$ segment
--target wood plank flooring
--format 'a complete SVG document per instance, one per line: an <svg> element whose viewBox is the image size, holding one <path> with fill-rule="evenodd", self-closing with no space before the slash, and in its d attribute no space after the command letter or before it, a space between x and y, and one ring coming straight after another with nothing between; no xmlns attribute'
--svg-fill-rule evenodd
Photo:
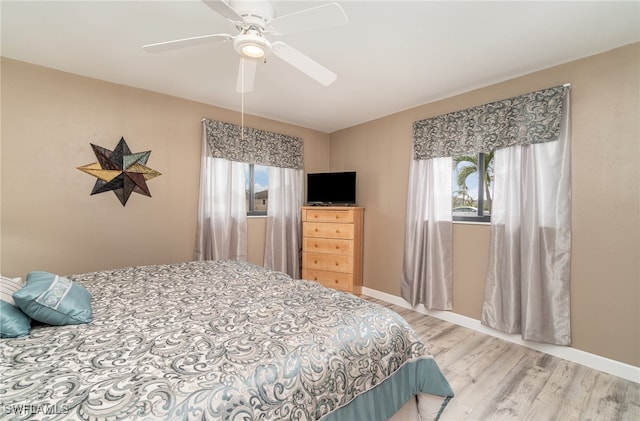
<svg viewBox="0 0 640 421"><path fill-rule="evenodd" d="M487 335L369 297L362 297L392 309L404 317L413 327L424 341L456 393L441 417L442 421L527 420L537 421L556 420L561 421L640 420L640 384L633 382Z"/></svg>

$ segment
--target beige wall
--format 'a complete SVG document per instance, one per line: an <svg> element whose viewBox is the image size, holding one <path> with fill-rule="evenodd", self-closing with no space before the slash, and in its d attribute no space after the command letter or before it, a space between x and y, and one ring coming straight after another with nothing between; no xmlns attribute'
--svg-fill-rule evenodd
<svg viewBox="0 0 640 421"><path fill-rule="evenodd" d="M331 170L356 170L358 174L358 203L365 208L364 283L367 287L399 296L403 252L405 207L413 121L569 82L572 86L572 167L573 189L572 314L573 341L576 348L640 367L640 125L640 43L538 72L506 82L419 107L334 133L331 137ZM455 224L454 229L454 311L479 320L488 255L489 226Z"/></svg>
<svg viewBox="0 0 640 421"><path fill-rule="evenodd" d="M2 58L1 193L1 270L3 274L24 277L30 270L44 270L67 274L134 265L166 263L191 260L193 256L197 211L201 145L201 118L206 117L238 123L241 116L236 112L146 91L86 78ZM75 168L97 161L89 143L113 149L123 136L133 152L152 150L148 166L163 174L148 182L152 198L133 193L124 208L112 192L89 196L96 179ZM305 164L308 168L326 170L329 162L329 134L246 115L245 125L304 138ZM249 259L262 265L265 222L262 218L249 222Z"/></svg>
<svg viewBox="0 0 640 421"><path fill-rule="evenodd" d="M116 267L191 260L194 241L202 116L239 123L239 114L228 110L2 59L1 178L1 273L18 277L39 268L64 274ZM640 367L640 166L639 92L640 43L406 111L328 135L281 123L248 116L247 125L305 138L305 171L358 170L358 203L365 207L364 286L399 296L403 249L405 209L413 121L567 82L572 84L573 120L573 199L572 324L576 348ZM112 148L123 135L133 151L152 150L148 165L164 174L148 182L153 199L134 194L124 208L111 192L89 197L94 179L75 168L96 160L88 142ZM488 227L480 225L454 225L454 312L479 319L487 260ZM249 260L261 265L264 253L264 218L249 219Z"/></svg>

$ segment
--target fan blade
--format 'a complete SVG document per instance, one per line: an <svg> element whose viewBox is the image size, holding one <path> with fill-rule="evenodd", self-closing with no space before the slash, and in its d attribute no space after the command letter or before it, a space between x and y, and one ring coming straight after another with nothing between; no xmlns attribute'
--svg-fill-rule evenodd
<svg viewBox="0 0 640 421"><path fill-rule="evenodd" d="M334 2L296 12L278 17L274 18L270 23L271 28L276 34L283 35L308 31L344 25L348 22L348 17L340 5Z"/></svg>
<svg viewBox="0 0 640 421"><path fill-rule="evenodd" d="M221 0L202 0L207 6L227 19L235 23L242 23L243 19L238 13L225 2Z"/></svg>
<svg viewBox="0 0 640 421"><path fill-rule="evenodd" d="M323 85L327 86L334 82L337 78L337 75L304 54L290 46L282 42L274 42L272 45L273 52L280 58Z"/></svg>
<svg viewBox="0 0 640 421"><path fill-rule="evenodd" d="M245 93L252 92L253 89L258 61L253 59L241 58L238 73L236 92L241 93Z"/></svg>
<svg viewBox="0 0 640 421"><path fill-rule="evenodd" d="M213 34L182 39L151 44L142 46L143 49L149 52L162 52L187 47L211 43L228 41L234 38L228 34Z"/></svg>

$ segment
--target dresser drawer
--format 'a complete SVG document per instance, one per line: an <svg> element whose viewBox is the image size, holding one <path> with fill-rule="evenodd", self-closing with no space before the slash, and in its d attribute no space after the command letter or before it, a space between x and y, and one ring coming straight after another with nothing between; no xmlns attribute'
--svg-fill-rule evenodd
<svg viewBox="0 0 640 421"><path fill-rule="evenodd" d="M310 237L333 238L354 239L354 224L333 224L318 222L307 222L303 224L303 237Z"/></svg>
<svg viewBox="0 0 640 421"><path fill-rule="evenodd" d="M310 209L306 209L306 221L328 222L351 223L354 221L353 215L353 211L349 210L340 210Z"/></svg>
<svg viewBox="0 0 640 421"><path fill-rule="evenodd" d="M303 252L303 268L336 272L349 273L353 273L353 256L345 255L335 255Z"/></svg>
<svg viewBox="0 0 640 421"><path fill-rule="evenodd" d="M303 250L308 252L317 253L336 254L353 255L354 249L354 241L349 239L318 238L312 237L303 237Z"/></svg>
<svg viewBox="0 0 640 421"><path fill-rule="evenodd" d="M309 269L303 269L302 274L302 278L304 279L316 281L327 287L333 288L346 291L351 291L353 287L353 275L349 273L343 273Z"/></svg>

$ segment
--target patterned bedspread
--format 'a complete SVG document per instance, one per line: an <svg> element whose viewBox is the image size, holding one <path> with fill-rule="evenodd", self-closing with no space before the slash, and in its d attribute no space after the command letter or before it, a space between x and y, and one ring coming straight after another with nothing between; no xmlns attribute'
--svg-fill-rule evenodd
<svg viewBox="0 0 640 421"><path fill-rule="evenodd" d="M94 321L90 324L54 327L37 326L28 337L0 340L0 418L20 419L35 415L37 419L151 419L288 420L317 420L352 401L355 397L377 385L407 363L429 357L423 344L400 316L385 308L348 294L331 290L311 281L294 280L283 274L235 260L138 267L69 276L91 291Z"/></svg>

